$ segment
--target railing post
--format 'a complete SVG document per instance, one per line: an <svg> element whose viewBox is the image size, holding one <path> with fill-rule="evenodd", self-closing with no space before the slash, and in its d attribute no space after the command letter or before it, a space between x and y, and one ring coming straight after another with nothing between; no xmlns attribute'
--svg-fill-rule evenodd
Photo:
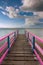
<svg viewBox="0 0 43 65"><path fill-rule="evenodd" d="M16 39L16 32L14 32L14 42Z"/></svg>
<svg viewBox="0 0 43 65"><path fill-rule="evenodd" d="M26 31L26 38L28 42L28 33Z"/></svg>
<svg viewBox="0 0 43 65"><path fill-rule="evenodd" d="M29 39L29 31L28 33L28 41Z"/></svg>
<svg viewBox="0 0 43 65"><path fill-rule="evenodd" d="M17 37L19 32L17 29Z"/></svg>
<svg viewBox="0 0 43 65"><path fill-rule="evenodd" d="M16 39L18 35L18 30L16 33Z"/></svg>
<svg viewBox="0 0 43 65"><path fill-rule="evenodd" d="M25 38L26 36L26 30L25 32Z"/></svg>
<svg viewBox="0 0 43 65"><path fill-rule="evenodd" d="M8 35L8 48L10 48L10 39Z"/></svg>
<svg viewBox="0 0 43 65"><path fill-rule="evenodd" d="M29 33L27 33L27 42L29 38Z"/></svg>
<svg viewBox="0 0 43 65"><path fill-rule="evenodd" d="M32 42L32 50L34 54L35 44L35 37L33 35Z"/></svg>

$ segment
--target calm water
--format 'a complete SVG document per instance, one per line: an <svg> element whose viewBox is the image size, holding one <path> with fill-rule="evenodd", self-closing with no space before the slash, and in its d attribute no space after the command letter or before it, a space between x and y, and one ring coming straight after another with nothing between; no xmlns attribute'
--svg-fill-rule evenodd
<svg viewBox="0 0 43 65"><path fill-rule="evenodd" d="M13 32L17 30L19 30L19 34L24 34L24 29L0 29L0 37L2 37L8 34L9 33Z"/></svg>
<svg viewBox="0 0 43 65"><path fill-rule="evenodd" d="M25 30L27 30L33 33L43 39L43 29L24 29L20 28L22 29L18 29L19 30L19 34L24 34L25 32ZM14 31L17 30L17 29L0 29L0 38L8 34L9 33ZM6 39L0 42L0 46L1 46L5 43L2 43L8 40Z"/></svg>
<svg viewBox="0 0 43 65"><path fill-rule="evenodd" d="M43 39L43 29L39 28L41 29L26 29L29 31L33 33Z"/></svg>
<svg viewBox="0 0 43 65"><path fill-rule="evenodd" d="M35 34L41 38L43 38L43 29L24 29L20 28L22 29L18 29L19 30L19 34L24 34L25 30L27 30ZM0 29L0 37L7 35L7 34L16 30L18 30L16 29Z"/></svg>

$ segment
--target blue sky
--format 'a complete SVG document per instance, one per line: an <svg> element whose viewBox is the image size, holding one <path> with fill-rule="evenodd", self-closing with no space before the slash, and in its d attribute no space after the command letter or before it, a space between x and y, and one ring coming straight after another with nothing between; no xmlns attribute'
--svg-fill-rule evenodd
<svg viewBox="0 0 43 65"><path fill-rule="evenodd" d="M0 13L0 24L1 26L0 27L6 27L4 28L9 27L13 27L11 28L16 27L21 27L25 22L24 18L9 18L9 17L4 15Z"/></svg>
<svg viewBox="0 0 43 65"><path fill-rule="evenodd" d="M35 2L37 4L37 7L40 2L38 0L31 0L31 2L30 2L30 0L0 0L0 28L6 28L7 27L7 28L18 28L19 27L19 28L23 28L23 27L26 28L27 27L27 28L30 28L33 27L34 28L34 27L40 27L43 24L43 17L42 14L43 14L43 12L33 12L32 10L37 10L37 8L36 9L34 9L34 6L32 7L31 6L34 5ZM35 16L36 18L34 18ZM31 18L33 19L31 20ZM33 2L31 3L31 2ZM37 3L38 2L38 4ZM42 0L41 1L42 1ZM31 5L30 4L31 4ZM36 5L35 6L36 6ZM40 7L39 7L40 8ZM32 9L33 8L33 9ZM43 8L42 8L43 9ZM37 19L38 18L38 19ZM42 27L43 27L43 26Z"/></svg>
<svg viewBox="0 0 43 65"><path fill-rule="evenodd" d="M10 7L8 8L12 7L16 9L20 8L18 7L22 5L21 0L17 1L19 0L0 0L0 24L1 26L0 27L21 27L24 23L24 18L12 18L11 16L11 18L3 14L2 12L8 12L4 10L7 8L5 7Z"/></svg>

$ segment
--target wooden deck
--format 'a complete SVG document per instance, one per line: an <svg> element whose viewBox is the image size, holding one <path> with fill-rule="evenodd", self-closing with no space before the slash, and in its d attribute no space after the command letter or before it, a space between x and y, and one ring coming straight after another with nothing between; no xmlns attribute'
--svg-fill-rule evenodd
<svg viewBox="0 0 43 65"><path fill-rule="evenodd" d="M37 59L36 61L35 58L36 57L32 52L32 50L24 35L19 35L16 42L14 44L10 50L10 51L5 59L2 64L3 65L40 65Z"/></svg>

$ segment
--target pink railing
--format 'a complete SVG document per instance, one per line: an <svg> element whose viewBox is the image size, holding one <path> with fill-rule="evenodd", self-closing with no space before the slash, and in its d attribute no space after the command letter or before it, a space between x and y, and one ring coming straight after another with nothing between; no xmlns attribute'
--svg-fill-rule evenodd
<svg viewBox="0 0 43 65"><path fill-rule="evenodd" d="M0 42L1 42L7 38L7 40L0 48L0 55L7 46L7 49L6 50L0 58L0 63L1 65L3 61L8 53L8 52L14 43L12 42L15 42L16 39L18 34L18 31L14 31L16 32L13 32L1 38L0 37Z"/></svg>
<svg viewBox="0 0 43 65"><path fill-rule="evenodd" d="M28 40L32 48L32 50L35 54L40 63L40 65L43 65L43 61L38 53L37 50L41 53L42 56L43 56L43 48L35 40L39 41L40 43L43 44L43 40L34 34L30 32L27 31L25 31L25 34L28 41ZM35 49L35 48L37 48ZM38 49L36 50L36 49Z"/></svg>

